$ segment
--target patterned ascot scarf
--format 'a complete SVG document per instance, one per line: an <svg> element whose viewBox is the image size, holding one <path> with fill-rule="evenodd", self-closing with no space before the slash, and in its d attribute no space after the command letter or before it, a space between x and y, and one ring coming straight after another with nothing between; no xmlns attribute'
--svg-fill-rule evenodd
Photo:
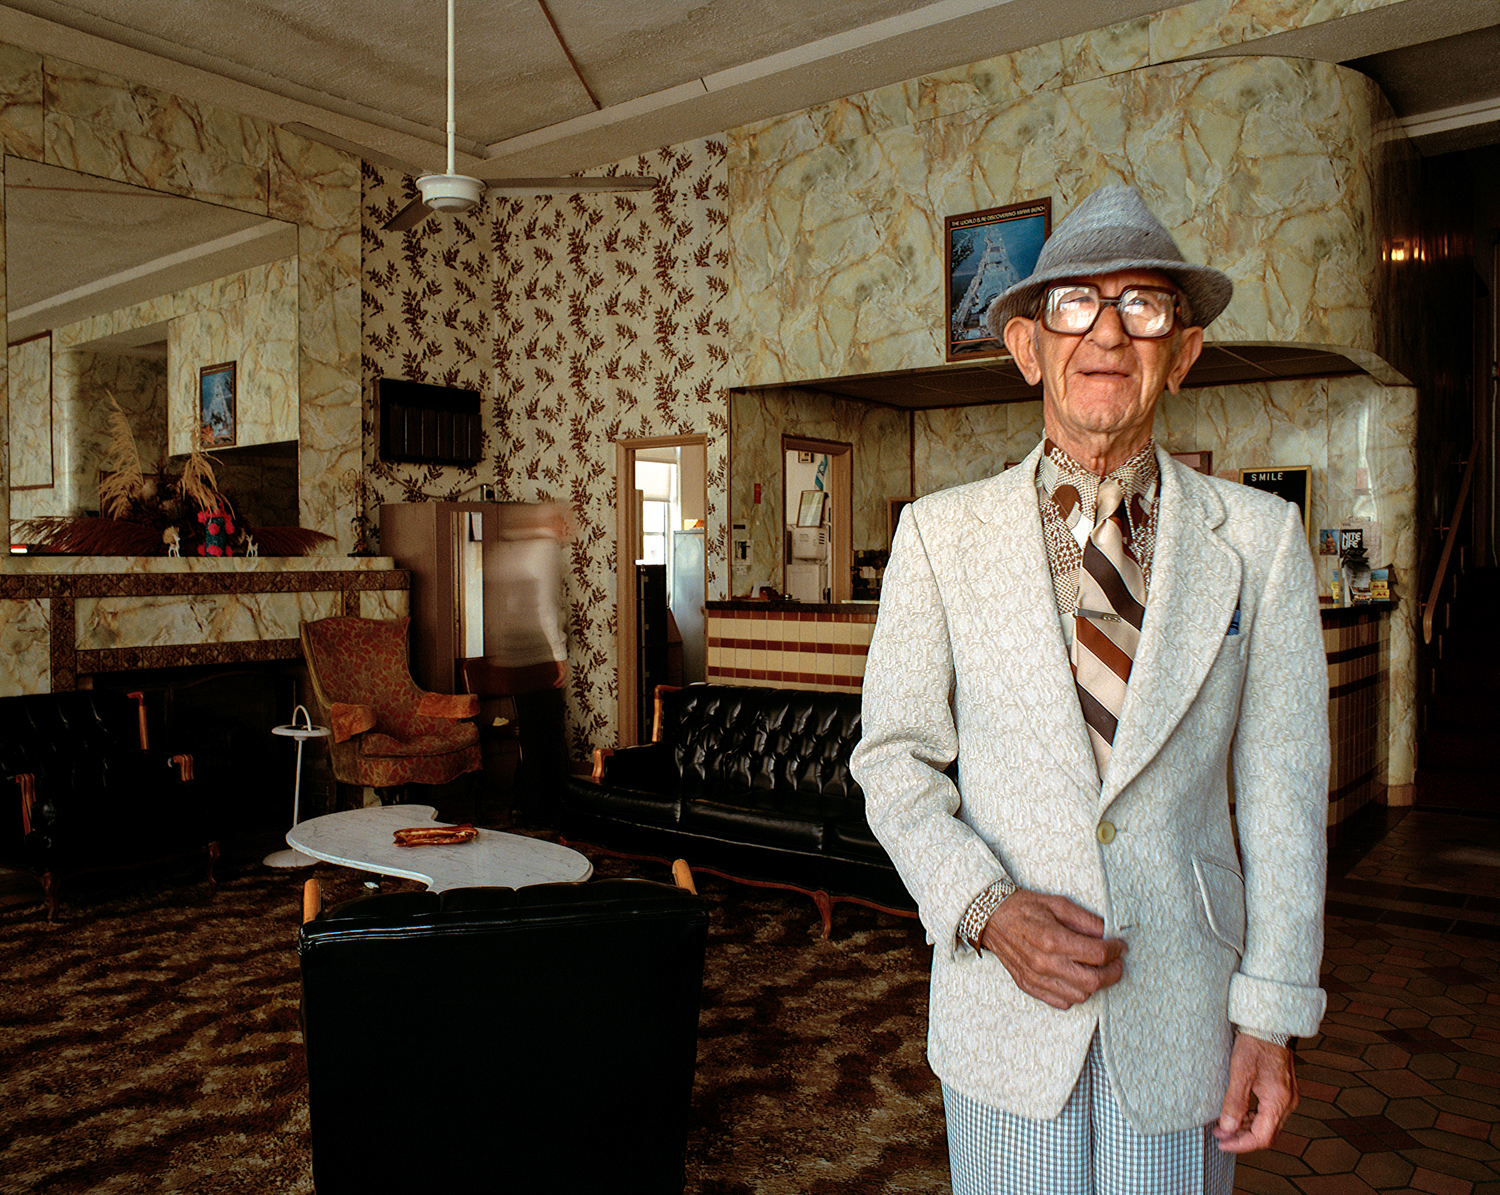
<svg viewBox="0 0 1500 1195"><path fill-rule="evenodd" d="M1037 480L1044 533L1059 617L1071 615L1078 605L1078 570L1083 563L1079 534L1086 538L1093 524L1099 485L1103 481L1047 439L1038 465ZM1138 563L1149 590L1157 524L1159 472L1153 441L1108 476L1120 481L1126 500L1125 544Z"/></svg>

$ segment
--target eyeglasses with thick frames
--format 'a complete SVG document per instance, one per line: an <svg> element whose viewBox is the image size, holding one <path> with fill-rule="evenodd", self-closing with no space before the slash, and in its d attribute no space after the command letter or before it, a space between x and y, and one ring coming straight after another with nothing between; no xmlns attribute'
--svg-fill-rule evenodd
<svg viewBox="0 0 1500 1195"><path fill-rule="evenodd" d="M1114 305L1125 332L1133 338L1155 339L1168 336L1176 325L1178 313L1178 296L1172 291L1151 287L1128 287L1116 298L1103 297L1096 286L1087 283L1052 287L1046 292L1040 317L1045 328L1055 333L1069 335L1084 335L1093 328L1105 307Z"/></svg>

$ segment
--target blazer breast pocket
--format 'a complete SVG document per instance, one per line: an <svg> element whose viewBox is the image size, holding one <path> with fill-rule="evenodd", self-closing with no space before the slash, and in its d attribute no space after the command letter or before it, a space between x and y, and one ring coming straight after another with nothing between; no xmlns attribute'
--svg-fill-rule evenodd
<svg viewBox="0 0 1500 1195"><path fill-rule="evenodd" d="M1243 954L1246 916L1245 909L1244 881L1234 868L1194 855L1193 866L1200 896L1209 925L1216 938L1239 954Z"/></svg>

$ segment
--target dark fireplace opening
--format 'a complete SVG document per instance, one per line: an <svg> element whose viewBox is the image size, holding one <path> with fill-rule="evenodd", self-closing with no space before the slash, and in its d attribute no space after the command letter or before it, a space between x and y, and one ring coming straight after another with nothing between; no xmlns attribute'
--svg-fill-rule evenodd
<svg viewBox="0 0 1500 1195"><path fill-rule="evenodd" d="M92 687L147 691L148 729L152 749L189 750L204 799L211 802L222 845L252 853L276 847L292 824L296 752L295 740L272 734L273 727L291 722L296 704L305 703L306 671L300 660L257 662L227 666L206 665L95 674ZM303 750L300 813L302 820L332 810L333 783L326 761L326 748L314 739Z"/></svg>

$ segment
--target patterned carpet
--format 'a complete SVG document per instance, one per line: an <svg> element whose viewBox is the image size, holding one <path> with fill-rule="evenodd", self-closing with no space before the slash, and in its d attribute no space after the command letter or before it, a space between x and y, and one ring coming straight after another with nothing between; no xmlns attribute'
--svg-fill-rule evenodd
<svg viewBox="0 0 1500 1195"><path fill-rule="evenodd" d="M304 872L276 872L252 864L224 869L220 887L180 880L97 893L66 892L57 923L48 927L39 901L0 909L0 1102L0 1192L33 1195L159 1191L257 1195L312 1191L294 942ZM710 1195L818 1195L855 1191L948 1192L940 1092L923 1058L927 954L917 922L840 905L832 941L822 942L812 902L792 895L754 890L706 878L700 886L712 910L686 1191ZM358 874L321 864L316 870L330 903L357 894ZM598 858L600 875L653 874L653 865Z"/></svg>

